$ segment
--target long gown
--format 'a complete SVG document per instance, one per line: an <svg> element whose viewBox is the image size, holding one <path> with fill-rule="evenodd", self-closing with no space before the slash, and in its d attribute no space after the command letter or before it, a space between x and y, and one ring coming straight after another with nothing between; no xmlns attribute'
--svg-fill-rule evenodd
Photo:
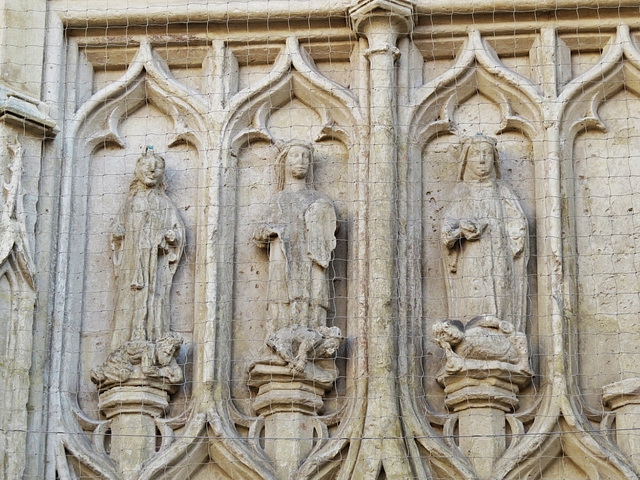
<svg viewBox="0 0 640 480"><path fill-rule="evenodd" d="M114 331L112 339L112 350L119 348L125 343L132 340L156 341L170 331L170 292L174 275L183 252L185 240L185 227L177 209L165 193L158 189L141 189L130 192L114 223L114 232L124 232L123 238L113 235L112 241L117 289L114 316ZM164 236L168 231L173 231L175 239L169 242Z"/></svg>
<svg viewBox="0 0 640 480"><path fill-rule="evenodd" d="M311 328L326 326L326 314L329 307L329 292L327 271L336 242L335 234L337 227L336 212L332 201L325 195L312 189L306 189L299 192L283 191L273 196L264 214L264 220L256 227L253 237L259 246L269 248L269 277L267 298L268 306L269 334L282 328L294 325L305 325Z"/></svg>
<svg viewBox="0 0 640 480"><path fill-rule="evenodd" d="M517 330L523 331L525 325L526 305L528 249L528 224L526 216L516 196L507 185L498 179L483 181L461 181L454 188L450 196L450 204L445 211L442 232L449 313L449 317L466 323L477 315L495 315L498 319L511 322ZM486 224L478 239L470 240L451 233L446 227L447 223L457 222L462 219L477 219L482 224Z"/></svg>

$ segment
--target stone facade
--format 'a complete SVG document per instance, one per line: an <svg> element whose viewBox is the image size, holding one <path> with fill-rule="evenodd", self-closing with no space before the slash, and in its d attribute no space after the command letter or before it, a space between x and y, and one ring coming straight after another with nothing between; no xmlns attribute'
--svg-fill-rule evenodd
<svg viewBox="0 0 640 480"><path fill-rule="evenodd" d="M0 0L0 272L0 479L310 479L636 479L640 477L640 237L635 230L640 218L640 16L634 1L346 0L207 1L203 0Z"/></svg>

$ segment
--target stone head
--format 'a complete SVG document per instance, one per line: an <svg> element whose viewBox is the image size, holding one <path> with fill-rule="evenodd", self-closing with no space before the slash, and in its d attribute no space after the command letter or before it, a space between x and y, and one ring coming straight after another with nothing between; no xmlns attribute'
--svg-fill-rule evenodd
<svg viewBox="0 0 640 480"><path fill-rule="evenodd" d="M464 337L465 333L464 334L465 329L464 325L459 320L447 320L447 321L435 323L432 328L434 340L441 345L445 343L454 346L458 345Z"/></svg>
<svg viewBox="0 0 640 480"><path fill-rule="evenodd" d="M288 177L297 180L301 180L306 179L307 185L313 185L313 169L312 167L314 150L312 144L299 140L293 140L286 143L282 148L276 162L276 173L278 188L279 191L283 190Z"/></svg>
<svg viewBox="0 0 640 480"><path fill-rule="evenodd" d="M137 159L135 170L135 178L134 182L138 184L138 188L145 188L150 189L157 188L166 189L165 176L165 161L161 156L156 154L151 148L147 147L147 149L143 155Z"/></svg>
<svg viewBox="0 0 640 480"><path fill-rule="evenodd" d="M157 340L156 347L157 356L159 365L167 365L174 358L178 356L183 341L182 337L172 332Z"/></svg>
<svg viewBox="0 0 640 480"><path fill-rule="evenodd" d="M495 179L501 177L497 147L497 143L494 138L485 136L480 134L473 137L468 137L463 140L460 158L461 159L458 180L462 181L467 180L476 180L481 181Z"/></svg>

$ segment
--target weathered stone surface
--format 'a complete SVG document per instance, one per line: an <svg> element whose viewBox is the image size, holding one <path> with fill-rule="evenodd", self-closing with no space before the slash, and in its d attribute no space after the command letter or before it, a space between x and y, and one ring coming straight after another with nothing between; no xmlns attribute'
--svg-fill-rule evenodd
<svg viewBox="0 0 640 480"><path fill-rule="evenodd" d="M639 318L637 250L638 134L636 111L640 108L640 20L632 0L569 1L435 0L290 1L116 0L90 5L84 0L0 0L0 384L0 477L15 479L189 479L567 478L631 479L640 477L638 428ZM165 160L166 192L157 181L161 167L135 168L146 145L155 145Z"/></svg>

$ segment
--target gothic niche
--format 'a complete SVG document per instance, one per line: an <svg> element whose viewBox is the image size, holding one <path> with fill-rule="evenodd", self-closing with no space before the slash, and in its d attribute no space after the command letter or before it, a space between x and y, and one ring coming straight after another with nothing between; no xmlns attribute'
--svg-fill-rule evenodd
<svg viewBox="0 0 640 480"><path fill-rule="evenodd" d="M330 300L328 271L337 242L335 234L338 229L336 207L329 197L315 189L313 183L313 146L305 141L294 140L286 143L281 149L275 164L276 172L277 193L267 200L265 207L252 233L252 239L257 247L268 251L267 320L266 336L262 355L250 364L248 371L248 385L258 390L253 402L253 409L264 419L265 451L274 462L281 478L289 478L313 448L316 424L315 417L324 411L323 395L334 386L338 373L333 359L343 339L340 328L326 326Z"/></svg>
<svg viewBox="0 0 640 480"><path fill-rule="evenodd" d="M165 160L153 151L153 147L147 147L145 153L137 160L134 179L131 183L124 203L111 227L111 244L116 277L116 294L113 309L113 329L110 353L106 361L92 370L91 379L99 390L99 409L110 421L111 435L111 456L125 477L130 478L131 473L138 471L143 463L156 452L156 422L165 415L169 406L169 395L176 392L184 374L176 361L183 340L180 335L171 331L170 310L170 294L174 275L184 250L186 235L185 226L176 207L166 194Z"/></svg>
<svg viewBox="0 0 640 480"><path fill-rule="evenodd" d="M479 474L484 478L489 475L492 463L505 451L505 414L517 408L519 390L529 383L533 373L530 367L527 340L525 333L527 280L527 267L529 259L528 221L518 198L502 179L495 138L479 135L462 139L457 183L450 193L450 203L442 214L440 235L443 254L449 320L433 324L434 341L445 350L445 363L438 376L438 381L445 391L445 403L449 410L458 414L460 447L467 456L473 459ZM477 432L486 432L487 436L477 436Z"/></svg>

